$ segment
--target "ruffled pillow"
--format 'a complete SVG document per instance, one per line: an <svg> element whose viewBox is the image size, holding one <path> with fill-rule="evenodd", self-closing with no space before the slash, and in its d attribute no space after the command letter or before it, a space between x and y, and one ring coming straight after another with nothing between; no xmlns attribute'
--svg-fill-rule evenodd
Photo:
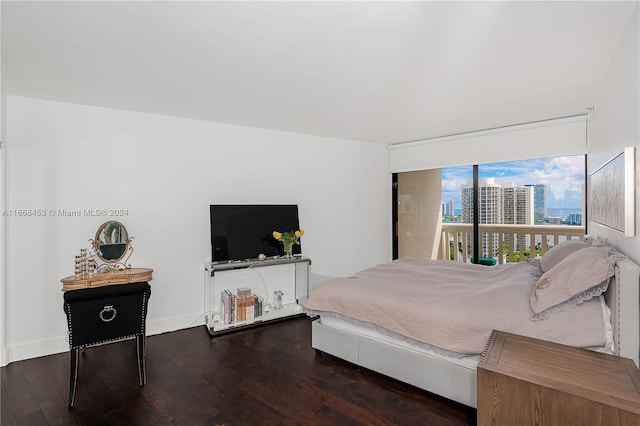
<svg viewBox="0 0 640 426"><path fill-rule="evenodd" d="M543 272L547 272L563 260L569 255L577 251L591 246L592 245L582 240L566 240L553 247L543 255L540 261L540 266Z"/></svg>
<svg viewBox="0 0 640 426"><path fill-rule="evenodd" d="M530 295L530 303L532 312L531 319L536 320L547 318L555 313L576 305L599 295L607 290L609 278L613 276L616 262L624 257L609 246L592 246L577 250L570 254L548 271L543 273Z"/></svg>
<svg viewBox="0 0 640 426"><path fill-rule="evenodd" d="M611 246L608 242L608 240L606 239L601 238L592 236L586 236L584 240L585 242L591 246L595 246L599 247L604 246Z"/></svg>

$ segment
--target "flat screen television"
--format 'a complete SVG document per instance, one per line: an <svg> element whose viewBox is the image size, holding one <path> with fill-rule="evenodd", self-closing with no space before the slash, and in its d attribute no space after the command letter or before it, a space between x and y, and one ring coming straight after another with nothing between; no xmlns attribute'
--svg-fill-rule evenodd
<svg viewBox="0 0 640 426"><path fill-rule="evenodd" d="M254 259L263 254L268 257L284 255L283 245L272 236L273 231L285 232L299 229L298 205L268 205L256 204L254 205L210 205L211 242L212 250L212 262L231 261ZM292 254L301 254L301 245L294 245Z"/></svg>

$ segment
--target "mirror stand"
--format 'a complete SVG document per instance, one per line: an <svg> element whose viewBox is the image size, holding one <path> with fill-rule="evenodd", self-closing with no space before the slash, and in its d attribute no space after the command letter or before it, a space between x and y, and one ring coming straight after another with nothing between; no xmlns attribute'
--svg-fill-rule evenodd
<svg viewBox="0 0 640 426"><path fill-rule="evenodd" d="M133 237L129 236L127 229L123 224L117 221L107 221L100 226L97 231L94 239L88 239L94 252L90 255L95 259L97 266L96 273L108 272L120 269L130 269L133 267L127 262L132 255L133 249L131 242Z"/></svg>
<svg viewBox="0 0 640 426"><path fill-rule="evenodd" d="M126 249L120 258L124 260L118 261L106 261L100 254L100 250L95 250L89 254L94 260L96 263L95 273L101 273L113 271L119 269L131 269L132 265L127 263L133 252L133 247L131 243L134 237L129 237L126 241ZM96 247L96 241L92 239L88 239L92 247Z"/></svg>

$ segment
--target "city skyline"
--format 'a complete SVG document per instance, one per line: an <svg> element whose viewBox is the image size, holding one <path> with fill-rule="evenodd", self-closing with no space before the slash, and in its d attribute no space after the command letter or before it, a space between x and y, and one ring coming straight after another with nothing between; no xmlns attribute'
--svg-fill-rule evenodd
<svg viewBox="0 0 640 426"><path fill-rule="evenodd" d="M496 183L502 185L513 183L519 186L539 184L548 185L547 209L580 209L582 202L582 191L585 180L585 171L584 156L580 156L561 157L486 164L479 166L479 179L494 178ZM447 202L453 200L457 210L462 206L461 197L462 188L473 176L473 167L469 166L442 168L442 201Z"/></svg>

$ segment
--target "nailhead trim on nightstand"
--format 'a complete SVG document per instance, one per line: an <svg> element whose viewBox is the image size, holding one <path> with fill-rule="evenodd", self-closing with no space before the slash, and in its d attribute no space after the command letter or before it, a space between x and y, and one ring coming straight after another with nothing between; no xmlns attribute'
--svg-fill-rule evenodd
<svg viewBox="0 0 640 426"><path fill-rule="evenodd" d="M68 312L67 319L69 331L69 344L71 349L76 349L82 347L90 347L117 341L129 339L142 335L143 337L145 334L145 309L147 296L145 292L143 295L143 300L141 312L141 325L140 332L112 339L109 339L92 343L89 345L85 345L73 346L73 336L71 316L71 309L69 303L66 303L67 311Z"/></svg>

